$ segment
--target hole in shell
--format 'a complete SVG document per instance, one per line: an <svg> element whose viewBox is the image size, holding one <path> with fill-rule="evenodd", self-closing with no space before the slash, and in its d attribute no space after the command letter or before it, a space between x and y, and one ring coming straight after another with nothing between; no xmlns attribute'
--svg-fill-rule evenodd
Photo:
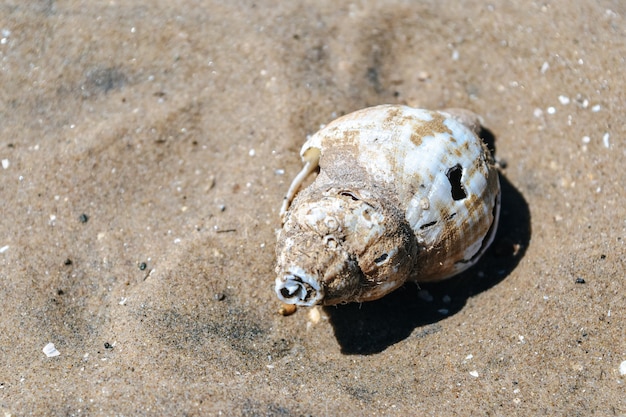
<svg viewBox="0 0 626 417"><path fill-rule="evenodd" d="M353 201L357 201L360 200L355 194L349 191L343 191L339 193L342 196L348 197L352 199Z"/></svg>
<svg viewBox="0 0 626 417"><path fill-rule="evenodd" d="M379 266L383 264L388 258L388 254L387 253L383 253L383 254L375 259L374 258L374 263Z"/></svg>
<svg viewBox="0 0 626 417"><path fill-rule="evenodd" d="M446 175L451 185L451 190L452 198L456 201L461 200L467 197L466 192L461 183L463 173L463 169L459 163L453 167L448 169Z"/></svg>
<svg viewBox="0 0 626 417"><path fill-rule="evenodd" d="M420 226L420 230L423 230L436 224L437 222L438 221L434 221L427 223Z"/></svg>

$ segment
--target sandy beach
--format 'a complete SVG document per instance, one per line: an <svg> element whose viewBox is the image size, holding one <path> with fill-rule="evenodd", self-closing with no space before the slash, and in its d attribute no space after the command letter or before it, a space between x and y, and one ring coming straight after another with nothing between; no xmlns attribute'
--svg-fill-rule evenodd
<svg viewBox="0 0 626 417"><path fill-rule="evenodd" d="M7 0L0 7L0 244L0 413L4 416L209 416L409 416L626 416L626 169L626 3L617 0L524 2L517 5L504 1L246 1L180 0L93 1ZM307 136L344 113L385 102L434 109L461 106L480 115L495 144L495 155L501 164L502 214L494 244L475 267L450 280L417 288L413 283L375 302L300 309L286 317L274 292L276 234L282 197L301 166L299 151Z"/></svg>

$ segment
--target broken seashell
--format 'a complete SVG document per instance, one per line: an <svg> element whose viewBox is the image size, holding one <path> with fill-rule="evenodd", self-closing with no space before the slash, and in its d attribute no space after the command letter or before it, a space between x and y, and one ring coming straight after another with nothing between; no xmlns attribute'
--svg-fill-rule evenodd
<svg viewBox="0 0 626 417"><path fill-rule="evenodd" d="M44 354L48 357L55 357L60 355L60 352L58 351L53 343L47 343L42 350Z"/></svg>
<svg viewBox="0 0 626 417"><path fill-rule="evenodd" d="M281 211L282 228L278 236L275 292L284 303L311 306L317 304L329 305L378 299L409 281L430 282L448 278L474 265L493 240L500 210L500 189L497 170L490 152L477 134L480 129L479 117L466 110L431 111L398 105L383 105L356 111L334 121L308 139L301 150L304 167L294 179L285 197ZM319 166L319 174L312 184L299 192L301 185Z"/></svg>

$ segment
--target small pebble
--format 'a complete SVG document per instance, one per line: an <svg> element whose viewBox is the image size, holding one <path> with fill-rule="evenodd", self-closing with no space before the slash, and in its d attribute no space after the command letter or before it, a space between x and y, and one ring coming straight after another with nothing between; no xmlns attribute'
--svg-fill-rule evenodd
<svg viewBox="0 0 626 417"><path fill-rule="evenodd" d="M622 361L619 368L620 375L624 376L625 374L626 376L626 361Z"/></svg>
<svg viewBox="0 0 626 417"><path fill-rule="evenodd" d="M89 219L89 218L86 214L85 215L84 213L79 216L79 221L82 223L87 223Z"/></svg>
<svg viewBox="0 0 626 417"><path fill-rule="evenodd" d="M226 298L225 294L220 292L221 293L215 293L213 298L217 301L222 301Z"/></svg>
<svg viewBox="0 0 626 417"><path fill-rule="evenodd" d="M139 269L142 271L146 269L147 268L147 264L145 262L141 262L139 265Z"/></svg>
<svg viewBox="0 0 626 417"><path fill-rule="evenodd" d="M561 94L558 98L560 103L563 105L566 105L570 103L570 101L569 97L562 95Z"/></svg>
<svg viewBox="0 0 626 417"><path fill-rule="evenodd" d="M576 277L575 283L578 284L584 284L586 283L585 279L584 279L580 277L578 277L577 279Z"/></svg>
<svg viewBox="0 0 626 417"><path fill-rule="evenodd" d="M607 131L603 136L603 143L604 147L608 149L610 146L609 137L610 139L610 135Z"/></svg>
<svg viewBox="0 0 626 417"><path fill-rule="evenodd" d="M279 314L283 316L289 316L293 314L297 311L297 305L293 304L282 304L278 311Z"/></svg>
<svg viewBox="0 0 626 417"><path fill-rule="evenodd" d="M104 348L107 349L113 349L113 347L109 342L105 342L104 344Z"/></svg>
<svg viewBox="0 0 626 417"><path fill-rule="evenodd" d="M320 320L321 319L321 315L320 311L317 307L313 307L315 308L310 309L308 315L309 321L314 324L317 324Z"/></svg>
<svg viewBox="0 0 626 417"><path fill-rule="evenodd" d="M417 76L419 81L424 81L430 78L430 74L426 71L420 71Z"/></svg>

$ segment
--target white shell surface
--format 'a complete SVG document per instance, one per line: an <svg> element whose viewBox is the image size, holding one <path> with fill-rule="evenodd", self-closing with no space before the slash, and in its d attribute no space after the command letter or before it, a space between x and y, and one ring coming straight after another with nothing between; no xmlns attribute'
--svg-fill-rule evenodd
<svg viewBox="0 0 626 417"><path fill-rule="evenodd" d="M53 343L47 343L42 350L44 354L48 357L55 357L60 355L60 352L58 351Z"/></svg>
<svg viewBox="0 0 626 417"><path fill-rule="evenodd" d="M331 199L344 185L349 194L356 195L368 204L358 209L370 216L383 203L384 210L400 214L413 233L417 249L405 248L403 256L412 256L412 267L409 276L394 276L393 269L386 271L388 276L375 278L377 290L368 289L360 295L349 294L345 301L357 301L376 298L382 293L391 291L408 279L419 281L432 281L447 278L473 265L492 240L497 221L499 206L499 186L498 175L488 150L472 129L478 127L477 123L463 123L467 114L458 117L452 113L411 108L407 106L385 105L357 111L337 119L308 139L302 148L301 155L306 164L319 164L320 172L315 182L297 196L286 216L284 231L294 227L291 223L302 223L307 215L322 221L326 214L348 209ZM395 219L388 214L388 222L378 219L382 230L377 232L378 238L364 237L363 248L354 251L355 242L345 240L361 270L370 270L369 265L361 265L360 254L365 253L367 245L376 244L387 235L394 236ZM293 248L285 253L279 235L277 293L286 301L279 291L281 272L290 261ZM310 207L305 216L294 215L303 203ZM317 210L315 199L330 199L319 207L326 206ZM397 248L390 247L383 256L393 253ZM300 265L291 265L286 268L308 269ZM306 280L310 280L320 271L313 271ZM324 191L321 195L313 190L317 188ZM405 275L402 268L398 267L399 275Z"/></svg>

